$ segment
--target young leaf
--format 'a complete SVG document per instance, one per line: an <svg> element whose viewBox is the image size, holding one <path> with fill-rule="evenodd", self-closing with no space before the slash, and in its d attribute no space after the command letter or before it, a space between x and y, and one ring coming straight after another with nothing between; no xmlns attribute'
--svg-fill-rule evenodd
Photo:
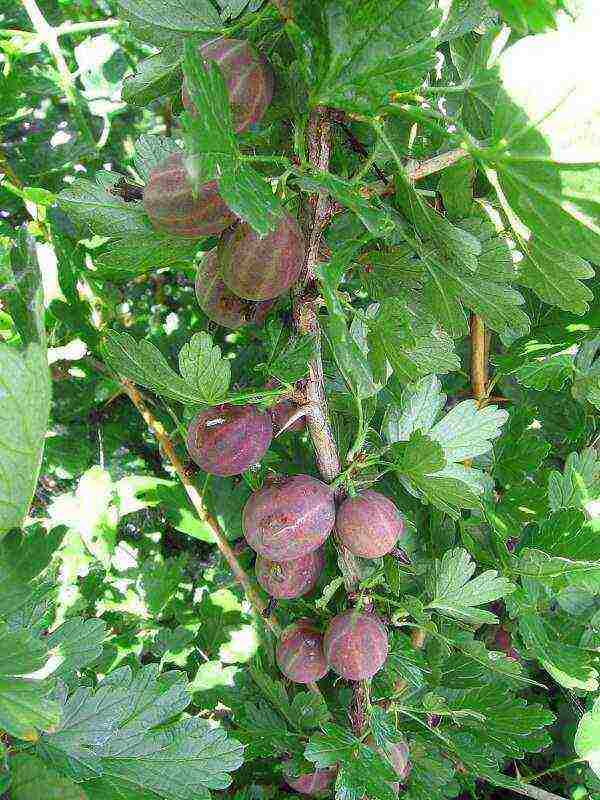
<svg viewBox="0 0 600 800"><path fill-rule="evenodd" d="M210 402L202 393L202 387L196 387L175 373L167 363L161 352L152 343L145 341L137 342L128 334L115 331L108 331L102 349L108 363L115 372L159 394L183 403L198 404Z"/></svg>
<svg viewBox="0 0 600 800"><path fill-rule="evenodd" d="M461 463L465 459L470 459L487 452L492 448L491 439L499 435L501 426L507 417L506 412L499 410L493 405L480 410L474 401L468 400L458 404L439 422L435 422L445 402L445 397L441 392L441 384L434 375L408 388L403 395L401 409L393 406L387 409L384 419L383 432L390 443L406 442L416 430L425 433L430 441L440 444L445 464L439 469L420 476L398 474L407 490L426 499L452 516L457 517L459 507L478 507L478 496L483 492L482 477L478 471ZM429 446L429 456L433 464L434 450ZM434 457L440 462L439 451Z"/></svg>
<svg viewBox="0 0 600 800"><path fill-rule="evenodd" d="M489 570L473 578L476 566L466 550L458 548L446 552L440 561L436 559L428 583L428 590L432 600L429 606L445 616L473 623L494 623L498 619L492 613L476 607L501 598L514 591L515 587L510 581L498 575L497 570Z"/></svg>
<svg viewBox="0 0 600 800"><path fill-rule="evenodd" d="M227 393L230 384L231 374L230 364L228 360L221 357L221 348L213 344L212 339L209 334L202 332L194 335L188 343L181 350L179 356L179 364L181 375L187 383L196 388L206 403L215 404L223 400Z"/></svg>

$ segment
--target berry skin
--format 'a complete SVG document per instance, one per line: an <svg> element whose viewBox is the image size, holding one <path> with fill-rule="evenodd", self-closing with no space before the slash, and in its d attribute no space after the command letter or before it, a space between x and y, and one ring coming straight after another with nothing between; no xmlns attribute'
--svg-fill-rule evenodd
<svg viewBox="0 0 600 800"><path fill-rule="evenodd" d="M337 768L328 768L324 769L317 769L315 772L303 774L295 777L290 773L284 771L285 779L288 785L293 789L299 793L316 797L320 797L329 793L330 788L334 782L337 774Z"/></svg>
<svg viewBox="0 0 600 800"><path fill-rule="evenodd" d="M223 75L228 93L232 115L234 130L238 133L262 118L272 99L274 84L274 79L271 67L252 45L244 40L220 38L203 43L198 49L198 54L204 63L213 62L218 65ZM196 113L184 82L182 89L182 101L186 110Z"/></svg>
<svg viewBox="0 0 600 800"><path fill-rule="evenodd" d="M216 182L212 181L200 186L196 197L193 193L186 170L183 153L173 153L151 171L147 185L144 189L143 204L152 225L158 231L186 238L196 238L221 233L238 219L220 197Z"/></svg>
<svg viewBox="0 0 600 800"><path fill-rule="evenodd" d="M219 246L219 255L223 281L234 294L243 298L256 301L272 299L286 292L299 278L304 260L305 242L301 229L295 219L287 213L277 223L277 227L262 238L246 223L242 223L222 237Z"/></svg>
<svg viewBox="0 0 600 800"><path fill-rule="evenodd" d="M254 405L239 405L224 404L206 410L197 415L189 426L187 440L187 448L190 456L206 473L222 476L232 476L240 473L259 461L268 449L272 438L272 422L269 414L261 411Z"/></svg>
<svg viewBox="0 0 600 800"><path fill-rule="evenodd" d="M324 677L328 671L323 652L323 639L322 635L309 620L301 619L284 629L276 650L276 661L282 673L293 682L305 684L317 681Z"/></svg>
<svg viewBox="0 0 600 800"><path fill-rule="evenodd" d="M403 520L397 508L387 497L373 490L366 490L355 496L346 498L339 509L336 518L336 528L340 541L354 554L364 558L378 558L392 551L403 531Z"/></svg>
<svg viewBox="0 0 600 800"><path fill-rule="evenodd" d="M381 669L388 655L388 638L386 630L379 618L373 614L350 609L332 619L324 635L324 652L327 663L339 676L351 681L363 680L371 677Z"/></svg>
<svg viewBox="0 0 600 800"><path fill-rule="evenodd" d="M226 287L221 278L216 248L206 255L198 270L195 285L196 298L201 309L211 320L224 327L235 330L249 324L254 324L262 322L275 301L265 301L258 303L241 299L235 295Z"/></svg>
<svg viewBox="0 0 600 800"><path fill-rule="evenodd" d="M319 549L297 559L278 563L261 556L257 557L255 570L257 580L261 587L273 597L280 599L291 599L299 597L311 591L315 585L323 569L325 562L323 548Z"/></svg>
<svg viewBox="0 0 600 800"><path fill-rule="evenodd" d="M256 552L272 561L281 562L289 561L305 556L320 547L331 533L335 519L335 509L332 489L319 480L307 474L274 478L249 498L243 512L243 528L246 541Z"/></svg>

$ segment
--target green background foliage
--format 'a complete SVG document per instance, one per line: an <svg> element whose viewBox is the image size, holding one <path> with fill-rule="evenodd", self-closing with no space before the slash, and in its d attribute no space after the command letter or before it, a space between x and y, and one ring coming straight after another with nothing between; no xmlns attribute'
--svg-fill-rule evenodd
<svg viewBox="0 0 600 800"><path fill-rule="evenodd" d="M598 12L592 0L214 0L23 1L0 7L0 792L8 800L189 800L228 796L241 800L287 797L282 762L296 774L337 765L336 798L394 798L391 763L368 745L407 741L412 768L400 794L409 800L505 798L538 786L572 800L600 797L600 459L598 454L600 195ZM302 388L310 358L321 358L331 425L343 468L338 484L352 491L373 483L397 504L404 517L403 557L359 561L358 592L385 619L391 640L388 659L363 696L361 723L352 718L353 686L328 675L317 694L283 679L274 661L275 638L242 591L216 546L215 526L194 511L173 465L122 388L130 380L183 460L186 426L198 410L224 401L268 406L296 384ZM122 197L123 181L139 193L164 157L183 150L193 186L215 178L224 201L261 236L287 211L311 234L315 197L332 205L310 289L321 337L294 332L292 297L280 297L263 324L229 332L207 319L193 295L196 269L217 238L183 239L154 230L139 200ZM241 510L270 472L319 474L307 431L278 436L259 465L232 479L196 473L190 478L253 581L253 553L243 545ZM261 121L235 136L224 78L218 68L201 69L197 45L222 34L251 41L271 63L276 77L274 100ZM281 625L308 615L321 628L349 604L336 548L327 542L325 570L309 596L277 606ZM470 327L476 314L487 330L488 395L472 399ZM309 157L317 117L325 128L330 150L326 167ZM180 99L183 75L201 115L185 113Z"/></svg>

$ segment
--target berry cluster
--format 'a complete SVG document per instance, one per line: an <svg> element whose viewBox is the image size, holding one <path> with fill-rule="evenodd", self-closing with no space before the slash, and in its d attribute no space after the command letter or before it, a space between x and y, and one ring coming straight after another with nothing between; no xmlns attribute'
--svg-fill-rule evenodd
<svg viewBox="0 0 600 800"><path fill-rule="evenodd" d="M220 236L218 246L206 256L198 272L195 286L198 303L207 316L218 324L231 329L262 321L278 296L290 289L300 276L306 245L298 222L286 213L269 234L261 238L245 223L239 221L220 196L216 181L207 182L194 193L187 175L183 154L172 154L151 172L144 194L144 206L154 228L181 237ZM333 489L312 475L272 476L248 500L242 514L245 539L256 554L256 577L259 584L273 599L297 599L315 588L325 564L324 544L335 529L338 542L358 557L374 560L393 551L403 531L403 519L392 501L371 488L345 498L337 508ZM320 680L331 670L350 682L369 679L381 669L388 655L388 633L382 621L372 612L352 607L332 618L323 633L312 620L299 619L283 631L276 650L277 665L289 680L305 685ZM271 444L274 430L283 428L297 409L292 401L284 398L267 412L254 405L223 404L198 413L188 428L187 449L194 462L210 475L227 476L238 475L261 460ZM202 62L215 61L222 70L228 91L235 131L240 132L263 116L273 96L273 75L269 66L249 43L231 39L217 39L199 46ZM287 783L299 793L315 795L325 793L335 779L337 769L323 769L307 775L286 774ZM393 767L402 781L410 768L406 743L400 742L382 754ZM202 113L193 106L185 83L182 92L183 104L191 114ZM288 430L301 430L305 422L298 418ZM374 741L366 743L377 751Z"/></svg>

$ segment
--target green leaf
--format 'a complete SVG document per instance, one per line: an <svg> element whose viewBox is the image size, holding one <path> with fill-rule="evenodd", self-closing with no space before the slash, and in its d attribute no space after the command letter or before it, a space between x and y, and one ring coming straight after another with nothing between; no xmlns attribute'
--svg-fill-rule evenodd
<svg viewBox="0 0 600 800"><path fill-rule="evenodd" d="M15 323L19 325L24 349L19 350L0 340L0 536L15 527L19 527L28 511L38 479L50 406L50 385L44 329L41 279L33 240L20 233L18 243L11 255L12 277L16 282L9 292L10 309L15 309Z"/></svg>
<svg viewBox="0 0 600 800"><path fill-rule="evenodd" d="M591 78L600 62L597 45L598 21L593 14L555 32L522 38L504 52L497 63L503 87L495 107L491 145L479 153L493 180L497 177L498 184L509 206L509 216L521 239L528 239L528 230L540 245L554 251L572 253L596 263L600 254L600 228L597 222L600 199L600 149L596 131L598 110L596 82ZM578 287L576 303L581 303L581 291ZM554 302L565 303L560 296Z"/></svg>
<svg viewBox="0 0 600 800"><path fill-rule="evenodd" d="M64 678L74 671L81 670L99 659L103 651L102 643L108 635L107 625L103 620L95 619L83 620L77 616L68 620L50 634L46 640L48 648L57 666L52 669L53 678Z"/></svg>
<svg viewBox="0 0 600 800"><path fill-rule="evenodd" d="M521 546L541 550L552 556L562 558L592 562L600 560L600 542L595 522L591 521L587 522L585 514L581 510L574 508L561 508L553 513L538 526L528 528L522 539Z"/></svg>
<svg viewBox="0 0 600 800"><path fill-rule="evenodd" d="M39 266L37 260L35 240L27 234L22 228L18 233L8 259L0 261L0 287L3 304L10 314L20 337L21 343L25 348L30 344L45 345L46 337L44 322L44 300L43 289Z"/></svg>
<svg viewBox="0 0 600 800"><path fill-rule="evenodd" d="M573 373L573 358L567 355L552 355L537 359L517 369L514 374L519 383L525 387L541 391L560 391Z"/></svg>
<svg viewBox="0 0 600 800"><path fill-rule="evenodd" d="M59 709L57 704L49 699L50 686L44 681L15 676L32 673L40 669L46 663L47 649L45 643L36 639L26 631L11 632L3 622L0 626L0 712L0 729L18 738L34 741L38 738L38 730L50 730L57 725L59 718Z"/></svg>
<svg viewBox="0 0 600 800"><path fill-rule="evenodd" d="M382 359L381 374L380 378L384 383L387 376L385 367L389 364L399 381L404 382L414 381L430 373L443 374L460 368L460 361L454 350L453 340L436 324L434 319L416 304L408 306L398 298L390 298L379 306L371 306L367 311L368 342L370 360L375 356Z"/></svg>
<svg viewBox="0 0 600 800"><path fill-rule="evenodd" d="M304 730L310 730L322 726L330 720L330 713L323 697L313 692L301 692L294 697L291 706L291 713L298 727Z"/></svg>
<svg viewBox="0 0 600 800"><path fill-rule="evenodd" d="M469 400L459 403L442 419L436 423L436 419L445 403L445 397L441 392L441 385L436 376L430 376L409 387L403 394L401 407L391 406L386 410L383 427L384 434L390 443L407 441L413 432L419 430L441 446L446 464L439 470L428 474L426 478L412 475L410 480L400 475L403 484L408 491L426 499L452 516L458 517L460 507L478 507L478 497L483 491L482 476L480 472L459 462L484 454L492 448L491 440L499 435L501 427L508 415L493 405L479 410L475 401Z"/></svg>
<svg viewBox="0 0 600 800"><path fill-rule="evenodd" d="M48 590L48 583L37 586L33 582L47 567L54 552L60 545L65 532L65 528L55 528L48 534L42 526L31 526L25 533L15 530L10 532L0 543L0 584L3 588L0 598L0 616L7 618L13 613L17 613L30 603L41 587L42 597Z"/></svg>
<svg viewBox="0 0 600 800"><path fill-rule="evenodd" d="M600 778L600 698L595 701L591 710L583 715L580 721L575 735L574 746L575 751L579 757L585 759L595 774Z"/></svg>
<svg viewBox="0 0 600 800"><path fill-rule="evenodd" d="M152 343L145 341L137 342L129 334L108 330L102 349L106 361L115 372L161 395L183 403L196 404L207 402L200 389L179 376L167 363L161 352Z"/></svg>
<svg viewBox="0 0 600 800"><path fill-rule="evenodd" d="M134 277L165 267L184 269L195 259L198 249L198 241L171 236L153 231L147 231L131 237L112 238L95 253L94 261L101 277L118 283L129 281Z"/></svg>
<svg viewBox="0 0 600 800"><path fill-rule="evenodd" d="M520 33L524 34L530 31L539 32L556 27L556 15L563 6L562 0L537 0L533 4L527 0L489 0L490 4L500 12L507 24Z"/></svg>
<svg viewBox="0 0 600 800"><path fill-rule="evenodd" d="M326 55L314 56L321 64L305 64L305 74L316 79L316 85L311 86L312 106L325 105L360 113L375 113L389 102L392 94L411 90L418 86L434 64L435 39L431 35L441 19L439 12L430 0L385 0L381 2L367 1L358 6L348 0L335 3L330 0L319 6L319 24L329 40L329 45L324 51ZM300 48L308 32L303 31L292 37L299 56L306 62L308 54ZM305 20L301 16L299 26Z"/></svg>
<svg viewBox="0 0 600 800"><path fill-rule="evenodd" d="M174 0L119 0L119 4L131 17L144 24L154 26L172 31L189 33L208 32L219 29L221 25L220 17L208 0L195 0L194 5L186 5Z"/></svg>
<svg viewBox="0 0 600 800"><path fill-rule="evenodd" d="M471 134L480 140L487 138L491 131L493 114L500 86L500 82L497 70L489 65L498 41L502 41L502 30L497 26L481 36L472 34L455 39L449 43L452 59L465 90L461 94L461 120Z"/></svg>
<svg viewBox="0 0 600 800"><path fill-rule="evenodd" d="M36 756L26 753L16 753L11 759L11 800L92 800L83 787L48 767Z"/></svg>
<svg viewBox="0 0 600 800"><path fill-rule="evenodd" d="M192 186L196 188L207 180L217 178L221 197L235 214L250 224L259 235L263 236L276 227L277 219L281 217L283 209L264 178L247 163L243 163L234 134L229 97L224 78L217 65L211 62L203 63L198 57L196 43L188 41L184 50L184 71L186 84L193 106L203 109L201 114L184 113L183 118L184 138L188 155L186 163Z"/></svg>
<svg viewBox="0 0 600 800"><path fill-rule="evenodd" d="M446 552L441 560L436 560L428 580L428 590L432 600L429 606L445 616L473 623L493 623L498 620L493 613L475 608L501 598L514 591L515 587L510 581L498 575L497 570L488 570L474 578L476 566L465 549L457 548Z"/></svg>
<svg viewBox="0 0 600 800"><path fill-rule="evenodd" d="M508 418L508 413L494 406L479 408L475 400L466 400L454 406L428 433L431 438L442 446L445 458L449 462L457 462L477 457L490 451L492 446L491 441L500 435L502 427Z"/></svg>
<svg viewBox="0 0 600 800"><path fill-rule="evenodd" d="M282 216L283 208L266 180L248 164L229 162L221 165L221 171L218 181L220 195L230 209L239 217L247 222L259 235L263 236L276 227L276 221Z"/></svg>
<svg viewBox="0 0 600 800"><path fill-rule="evenodd" d="M394 223L388 211L378 208L359 192L359 187L337 176L327 172L315 172L308 176L298 177L297 182L305 192L328 194L345 207L351 210L361 221L373 237L384 237L392 232L394 228Z"/></svg>
<svg viewBox="0 0 600 800"><path fill-rule="evenodd" d="M292 384L306 376L309 362L313 356L315 343L313 337L309 335L304 335L291 340L275 353L273 358L269 363L267 369L269 375L277 379L283 383Z"/></svg>
<svg viewBox="0 0 600 800"><path fill-rule="evenodd" d="M600 492L600 458L595 448L586 448L581 454L572 453L567 456L563 473L556 471L550 473L548 484L548 492L550 507L554 511L560 508L583 508L588 501L596 499Z"/></svg>
<svg viewBox="0 0 600 800"><path fill-rule="evenodd" d="M86 688L79 688L64 702L60 726L56 733L44 736L36 749L42 759L76 780L98 779L100 785L129 797L128 791L152 794L171 800L192 800L209 797L208 789L224 789L232 782L229 773L239 767L242 760L240 743L226 737L225 731L195 716L172 722L187 706L191 700L183 673L172 672L159 675L157 663L142 668L134 677L129 667L121 668L105 678L95 692Z"/></svg>
<svg viewBox="0 0 600 800"><path fill-rule="evenodd" d="M581 648L561 642L555 630L537 613L522 613L518 619L519 633L529 651L549 673L557 683L569 689L574 689L584 691L596 691L598 687L598 672L593 666L592 654Z"/></svg>
<svg viewBox="0 0 600 800"><path fill-rule="evenodd" d="M473 731L480 742L489 743L496 753L501 753L510 758L522 758L526 752L535 752L549 745L551 740L547 732L541 730L554 721L554 714L539 704L528 705L524 699L512 696L508 690L493 683L486 686L461 691L441 690L441 694L446 697L450 708L459 717L461 729Z"/></svg>
<svg viewBox="0 0 600 800"><path fill-rule="evenodd" d="M202 332L194 335L191 339L181 350L179 356L179 364L181 375L186 382L197 389L204 402L211 404L216 404L224 399L227 393L231 378L230 362L226 359L221 357L221 348L213 344L211 336L206 333Z"/></svg>
<svg viewBox="0 0 600 800"><path fill-rule="evenodd" d="M453 0L438 37L440 43L462 38L466 34L485 25L489 26L494 21L496 16L490 7L488 0Z"/></svg>
<svg viewBox="0 0 600 800"><path fill-rule="evenodd" d="M255 703L245 703L243 717L240 721L240 730L238 735L245 746L245 755L248 760L258 758L271 758L275 755L282 755L286 752L298 752L298 744L297 735L289 732L285 720L265 702Z"/></svg>
<svg viewBox="0 0 600 800"><path fill-rule="evenodd" d="M453 219L460 219L466 217L471 211L473 204L473 184L475 176L474 164L470 158L464 158L443 170L438 185L438 190L441 195L447 215Z"/></svg>
<svg viewBox="0 0 600 800"><path fill-rule="evenodd" d="M534 419L534 410L524 407L512 409L509 418L503 430L503 434L495 445L493 472L501 484L511 484L523 482L527 476L535 474L549 453L552 446L540 436L539 431L532 430L530 427Z"/></svg>
<svg viewBox="0 0 600 800"><path fill-rule="evenodd" d="M337 294L337 288L344 268L349 262L353 254L359 247L353 242L348 248L348 252L342 251L328 263L320 265L319 274L322 291L329 313L323 324L324 332L338 367L354 396L358 398L369 397L377 393L378 389L362 351L348 329L343 308Z"/></svg>
<svg viewBox="0 0 600 800"><path fill-rule="evenodd" d="M433 210L404 178L398 176L396 180L396 197L406 215L418 232L417 238L407 231L405 237L422 263L424 276L422 298L426 308L446 331L456 338L467 333L467 321L464 306L481 316L488 326L504 337L514 338L515 334L521 335L529 330L529 319L520 307L524 302L523 297L508 284L514 272L507 244L498 236L490 220L484 217L468 218L454 225Z"/></svg>
<svg viewBox="0 0 600 800"><path fill-rule="evenodd" d="M182 80L181 59L181 46L176 43L162 49L160 53L138 62L135 73L124 80L122 91L122 100L131 105L144 108L157 99L176 95L180 90Z"/></svg>
<svg viewBox="0 0 600 800"><path fill-rule="evenodd" d="M333 724L326 724L320 733L312 735L304 752L305 759L316 763L320 767L339 766L339 772L336 785L340 791L354 797L370 796L388 800L393 800L394 795L388 783L398 778L392 767L373 750L363 744L348 731Z"/></svg>
<svg viewBox="0 0 600 800"><path fill-rule="evenodd" d="M107 189L100 181L95 183L86 179L78 178L58 195L58 204L73 222L86 225L92 233L114 239L118 231L118 239L147 235L153 232L140 202L127 202L109 190L110 186L116 184L121 177L115 173L110 176L111 183Z"/></svg>
<svg viewBox="0 0 600 800"><path fill-rule="evenodd" d="M590 264L574 252L555 249L547 246L533 237L523 248L524 257L518 265L518 282L522 285L530 288L545 302L580 315L586 312L593 297L593 293L582 281L594 277L594 270Z"/></svg>
<svg viewBox="0 0 600 800"><path fill-rule="evenodd" d="M397 469L410 480L417 482L431 474L440 471L446 464L443 447L420 431L414 431L406 445L399 443L392 446L392 453L397 460Z"/></svg>

